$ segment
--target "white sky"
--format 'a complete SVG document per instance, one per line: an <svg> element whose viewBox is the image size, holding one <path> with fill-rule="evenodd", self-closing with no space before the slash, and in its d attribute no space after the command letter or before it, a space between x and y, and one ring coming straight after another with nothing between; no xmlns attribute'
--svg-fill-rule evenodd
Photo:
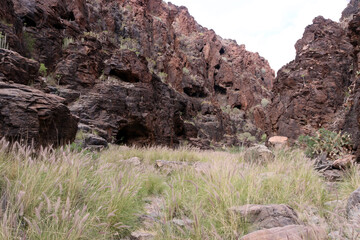
<svg viewBox="0 0 360 240"><path fill-rule="evenodd" d="M238 44L245 44L247 50L257 52L268 60L272 68L276 71L284 65L295 58L295 50L294 46L297 40L301 38L306 26L310 24L315 17L321 15L337 22L341 16L341 13L346 6L349 0L220 0L167 0L178 6L186 6L191 14L199 24L209 29L214 29L217 34L224 38L228 38L236 40Z"/></svg>

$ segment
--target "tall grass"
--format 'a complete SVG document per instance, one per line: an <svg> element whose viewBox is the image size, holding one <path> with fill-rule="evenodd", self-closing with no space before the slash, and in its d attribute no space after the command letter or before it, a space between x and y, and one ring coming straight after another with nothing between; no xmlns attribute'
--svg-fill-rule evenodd
<svg viewBox="0 0 360 240"><path fill-rule="evenodd" d="M230 207L247 204L288 204L296 210L304 222L308 221L305 214L309 206L318 209L321 214L326 211L325 202L337 198L326 190L324 181L313 169L313 162L307 159L301 150L277 150L275 160L264 165L250 164L243 161L244 151L226 152L202 151L185 147L175 150L162 147L154 147L144 148L113 146L94 157L93 153L72 151L70 147L59 149L41 149L36 152L32 149L23 147L17 144L11 145L4 140L0 140L0 239L119 239L129 236L131 232L141 229L157 234L155 239L237 239L249 231L249 227L237 216L229 211ZM140 215L147 214L145 205L150 204L153 198L162 199L164 204L159 215L152 225L143 225ZM165 172L154 167L156 160L167 160L189 162L188 166ZM348 194L360 181L354 170L350 184L342 186L341 196ZM142 164L135 166L123 161L132 157L140 157ZM180 226L173 223L174 219L191 219L191 223Z"/></svg>

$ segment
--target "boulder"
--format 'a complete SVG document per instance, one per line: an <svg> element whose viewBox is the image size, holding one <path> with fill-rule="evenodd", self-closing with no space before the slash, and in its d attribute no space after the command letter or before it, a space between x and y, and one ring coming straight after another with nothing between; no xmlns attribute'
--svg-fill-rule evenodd
<svg viewBox="0 0 360 240"><path fill-rule="evenodd" d="M63 104L64 99L55 95L50 94L46 94L30 87L18 84L11 84L0 81L0 137L5 137L10 140L23 140L29 144L33 141L36 146L40 146L52 145L56 146L72 142L76 137L78 119L72 115L66 105Z"/></svg>
<svg viewBox="0 0 360 240"><path fill-rule="evenodd" d="M108 146L108 142L104 139L102 137L91 134L87 134L85 137L84 142L84 147L90 147L96 146L104 148L107 148Z"/></svg>
<svg viewBox="0 0 360 240"><path fill-rule="evenodd" d="M11 82L27 85L34 83L37 79L39 74L39 64L37 61L23 57L19 53L9 50L4 49L0 48L0 76L4 77L3 81L13 81Z"/></svg>
<svg viewBox="0 0 360 240"><path fill-rule="evenodd" d="M346 207L346 211L347 217L350 221L359 222L360 220L360 188L358 188L358 189L353 192L352 192L347 201Z"/></svg>
<svg viewBox="0 0 360 240"><path fill-rule="evenodd" d="M237 215L238 215L242 218L248 223L252 225L252 229L258 230L271 228L278 227L282 227L288 225L299 224L300 222L298 218L297 214L292 208L288 206L283 204L277 205L278 204L264 205L258 205L248 204L248 205L233 207L228 210Z"/></svg>
<svg viewBox="0 0 360 240"><path fill-rule="evenodd" d="M245 153L244 156L244 158L245 162L252 163L266 163L270 161L274 160L275 156L265 145L256 145L256 146L248 148Z"/></svg>
<svg viewBox="0 0 360 240"><path fill-rule="evenodd" d="M298 225L289 225L284 227L279 227L268 229L256 231L242 237L240 240L324 240L328 239L326 233L323 229L317 227L313 227Z"/></svg>
<svg viewBox="0 0 360 240"><path fill-rule="evenodd" d="M288 137L280 136L274 136L272 137L267 141L271 144L269 145L271 145L275 147L276 148L282 148L288 146Z"/></svg>

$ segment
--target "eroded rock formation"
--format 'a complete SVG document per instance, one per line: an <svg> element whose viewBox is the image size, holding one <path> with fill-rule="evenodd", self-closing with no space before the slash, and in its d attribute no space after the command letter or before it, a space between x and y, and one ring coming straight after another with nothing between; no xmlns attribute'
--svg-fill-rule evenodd
<svg viewBox="0 0 360 240"><path fill-rule="evenodd" d="M82 123L89 124L101 130L101 134L109 141L121 143L161 144L172 145L186 140L199 147L208 147L212 144L223 144L232 145L250 142L260 138L266 125L264 120L265 112L264 108L270 101L274 77L274 73L267 61L256 53L247 52L244 45L238 45L235 41L221 39L213 30L209 30L199 25L184 7L180 7L158 0L77 1L59 0L44 0L36 1L14 0L12 15L14 19L7 17L9 24L21 20L22 28L21 34L16 35L23 44L18 47L11 44L11 48L26 57L31 57L40 63L44 63L48 70L45 91L64 96L72 111L79 116ZM9 41L13 41L14 36L9 34Z"/></svg>

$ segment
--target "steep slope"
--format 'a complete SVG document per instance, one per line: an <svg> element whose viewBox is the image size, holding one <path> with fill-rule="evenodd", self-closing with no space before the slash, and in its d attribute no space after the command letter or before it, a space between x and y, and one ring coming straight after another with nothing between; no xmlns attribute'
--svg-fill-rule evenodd
<svg viewBox="0 0 360 240"><path fill-rule="evenodd" d="M8 34L11 49L16 50L24 56L33 58L47 67L46 85L52 85L56 87L44 87L44 91L55 93L66 98L73 112L80 117L80 122L91 125L110 141L121 143L163 144L172 145L186 140L197 146L206 147L220 142L230 145L246 143L262 136L264 108L270 100L274 74L267 61L256 53L247 52L244 45L239 46L235 41L222 39L211 30L201 27L190 15L186 8L156 0L79 1L57 0L14 0L15 20L21 19L22 30L18 35ZM6 17L6 23L0 22L0 31L7 32L14 31L14 19ZM16 35L23 44L13 44Z"/></svg>

